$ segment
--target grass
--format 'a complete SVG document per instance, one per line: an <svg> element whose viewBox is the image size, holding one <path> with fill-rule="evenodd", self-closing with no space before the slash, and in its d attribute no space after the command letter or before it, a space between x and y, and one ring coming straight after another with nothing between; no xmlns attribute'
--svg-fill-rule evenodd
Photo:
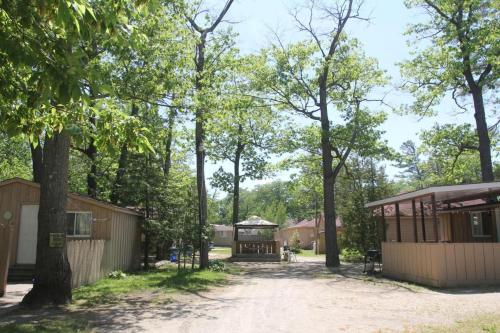
<svg viewBox="0 0 500 333"><path fill-rule="evenodd" d="M481 314L464 320L456 321L453 325L449 326L426 326L422 328L419 332L426 333L443 333L448 332L475 333L479 332L486 333L500 333L500 314Z"/></svg>
<svg viewBox="0 0 500 333"><path fill-rule="evenodd" d="M231 251L232 251L231 247L215 247L209 251L212 253L218 254L222 254L231 255Z"/></svg>
<svg viewBox="0 0 500 333"><path fill-rule="evenodd" d="M63 320L42 320L38 322L32 323L14 323L0 326L0 333L67 333L72 332L89 333L93 331L89 327L87 322L83 320L73 319L68 317Z"/></svg>
<svg viewBox="0 0 500 333"><path fill-rule="evenodd" d="M172 293L178 291L196 292L208 289L211 286L222 285L226 282L227 272L216 272L208 270L182 270L178 271L174 268L170 267L169 268L127 275L125 278L119 279L106 278L90 285L81 287L73 291L73 298L77 305L82 305L91 306L95 304L114 303L118 302L121 296L132 293L148 290L157 291L165 293Z"/></svg>
<svg viewBox="0 0 500 333"><path fill-rule="evenodd" d="M325 255L323 254L316 255L313 250L306 250L302 249L300 253L296 254L299 256L310 257L321 257Z"/></svg>

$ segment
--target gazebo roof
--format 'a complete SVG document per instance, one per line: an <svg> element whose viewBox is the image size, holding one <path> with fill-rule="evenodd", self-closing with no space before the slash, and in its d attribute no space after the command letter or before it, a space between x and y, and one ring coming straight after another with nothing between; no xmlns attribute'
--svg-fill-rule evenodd
<svg viewBox="0 0 500 333"><path fill-rule="evenodd" d="M251 216L246 220L236 223L235 226L239 229L256 229L275 228L279 225L265 220L257 216Z"/></svg>

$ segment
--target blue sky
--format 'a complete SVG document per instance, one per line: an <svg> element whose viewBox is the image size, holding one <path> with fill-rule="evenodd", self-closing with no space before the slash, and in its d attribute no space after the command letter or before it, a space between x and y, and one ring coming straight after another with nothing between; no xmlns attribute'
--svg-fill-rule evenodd
<svg viewBox="0 0 500 333"><path fill-rule="evenodd" d="M378 59L381 68L386 70L391 77L392 84L396 86L401 80L397 63L410 57L406 41L408 37L403 34L408 24L419 20L419 11L414 9L410 10L403 5L403 1L395 0L365 0L364 11L370 18L370 22L354 21L348 25L349 36L358 38L361 42L367 55ZM239 33L238 46L243 53L251 53L269 45L273 39L271 31L277 31L285 40L292 41L298 39L294 23L288 9L294 8L295 4L300 4L300 1L273 0L236 0L231 9L228 18L232 21L238 21L233 26L234 30ZM403 142L410 139L418 142L417 133L423 129L429 129L434 123L461 123L474 121L472 111L465 114L458 114L457 109L451 101L445 99L440 107L439 116L421 119L413 115L398 115L390 113L388 119L381 128L386 131L384 137L392 148L398 149ZM397 105L410 102L411 97L392 89L387 97L392 105ZM259 181L246 181L242 186L248 188L261 183L268 182L273 179L266 179ZM387 163L387 173L392 177L398 174L399 170ZM220 167L209 162L207 166L207 176ZM274 178L286 179L289 173L285 172L275 176ZM223 1L214 1L214 9ZM224 163L225 168L231 166Z"/></svg>

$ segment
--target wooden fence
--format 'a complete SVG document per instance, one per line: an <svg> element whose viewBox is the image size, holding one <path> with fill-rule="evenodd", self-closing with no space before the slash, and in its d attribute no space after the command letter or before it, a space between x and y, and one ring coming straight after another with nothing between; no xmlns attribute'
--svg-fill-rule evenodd
<svg viewBox="0 0 500 333"><path fill-rule="evenodd" d="M105 240L92 240L69 240L67 243L67 254L72 272L72 287L76 288L82 285L95 282L101 278L101 263L103 256Z"/></svg>
<svg viewBox="0 0 500 333"><path fill-rule="evenodd" d="M481 285L500 284L500 243L428 243L382 242L383 276L439 287L449 287L473 285Z"/></svg>
<svg viewBox="0 0 500 333"><path fill-rule="evenodd" d="M271 241L236 241L236 254L254 254L259 255L274 254L278 253L277 250L278 246L277 241Z"/></svg>

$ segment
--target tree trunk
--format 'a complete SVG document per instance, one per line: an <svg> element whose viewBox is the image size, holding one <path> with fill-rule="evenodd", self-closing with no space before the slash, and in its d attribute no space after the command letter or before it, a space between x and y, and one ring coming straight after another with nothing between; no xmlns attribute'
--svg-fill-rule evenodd
<svg viewBox="0 0 500 333"><path fill-rule="evenodd" d="M117 204L120 200L121 196L120 193L123 186L123 182L126 170L126 165L128 158L128 149L127 144L123 144L122 146L118 163L118 168L116 172L115 182L114 182L111 194L110 199L113 204Z"/></svg>
<svg viewBox="0 0 500 333"><path fill-rule="evenodd" d="M206 189L204 167L205 157L204 138L205 140L204 129L204 108L198 105L196 109L195 139L196 151L196 164L197 170L196 174L197 182L198 206L198 216L200 233L199 237L200 247L200 269L208 268L208 242L205 234L207 214L207 193ZM201 35L200 41L197 46L196 71L197 72L195 85L196 91L200 93L203 89L203 76L205 60L205 53L206 33Z"/></svg>
<svg viewBox="0 0 500 333"><path fill-rule="evenodd" d="M42 176L43 172L43 149L40 141L38 138L38 143L36 147L35 147L33 143L30 143L31 156L32 160L32 165L33 181L36 183L41 183Z"/></svg>
<svg viewBox="0 0 500 333"><path fill-rule="evenodd" d="M237 147L235 153L234 167L233 192L233 207L232 222L233 226L238 223L239 215L239 205L240 183L240 165L241 155L244 149L244 145L242 145L240 140L238 140ZM241 132L242 128L240 124L239 129Z"/></svg>
<svg viewBox="0 0 500 333"><path fill-rule="evenodd" d="M474 116L476 123L477 133L479 141L479 148L481 171L482 177L482 181L487 182L494 181L494 177L492 165L491 150L491 144L489 136L487 123L485 113L484 103L481 88L475 87L471 89L471 93L473 96L474 107L475 111Z"/></svg>
<svg viewBox="0 0 500 333"><path fill-rule="evenodd" d="M168 132L165 144L165 158L163 168L165 180L168 181L169 172L171 167L171 154L172 150L171 149L173 138L173 132L176 114L177 113L175 108L171 108L170 113L169 111L168 128Z"/></svg>
<svg viewBox="0 0 500 333"><path fill-rule="evenodd" d="M38 229L34 287L23 299L22 304L29 306L36 307L51 303L56 304L65 304L71 302L72 297L71 288L71 271L66 252L66 233L67 227L66 206L68 186L68 173L70 138L69 134L64 131L58 134L54 134L51 138L46 137L43 149L43 173L40 188L40 201L38 217ZM49 242L51 234L62 239L61 246L56 245L51 247Z"/></svg>
<svg viewBox="0 0 500 333"><path fill-rule="evenodd" d="M124 177L126 172L126 168L128 157L128 146L126 142L122 145L118 164L118 168L116 174L115 180L110 197L110 199L113 204L117 204L121 199L121 189L124 185ZM138 116L138 107L134 104L132 104L131 112L131 116Z"/></svg>
<svg viewBox="0 0 500 333"><path fill-rule="evenodd" d="M335 221L336 217L335 196L334 190L335 180L333 169L333 157L331 152L330 133L330 124L328 116L327 95L326 81L327 75L327 70L326 68L319 79L321 127L322 168L323 178L324 206L325 232L325 241L326 263L326 267L338 267L340 263L338 251L336 229Z"/></svg>
<svg viewBox="0 0 500 333"><path fill-rule="evenodd" d="M87 189L88 195L92 198L97 198L97 167L96 163L97 147L96 147L93 139L91 139L88 147L86 150L86 154L90 160L91 164L90 172L87 175Z"/></svg>

